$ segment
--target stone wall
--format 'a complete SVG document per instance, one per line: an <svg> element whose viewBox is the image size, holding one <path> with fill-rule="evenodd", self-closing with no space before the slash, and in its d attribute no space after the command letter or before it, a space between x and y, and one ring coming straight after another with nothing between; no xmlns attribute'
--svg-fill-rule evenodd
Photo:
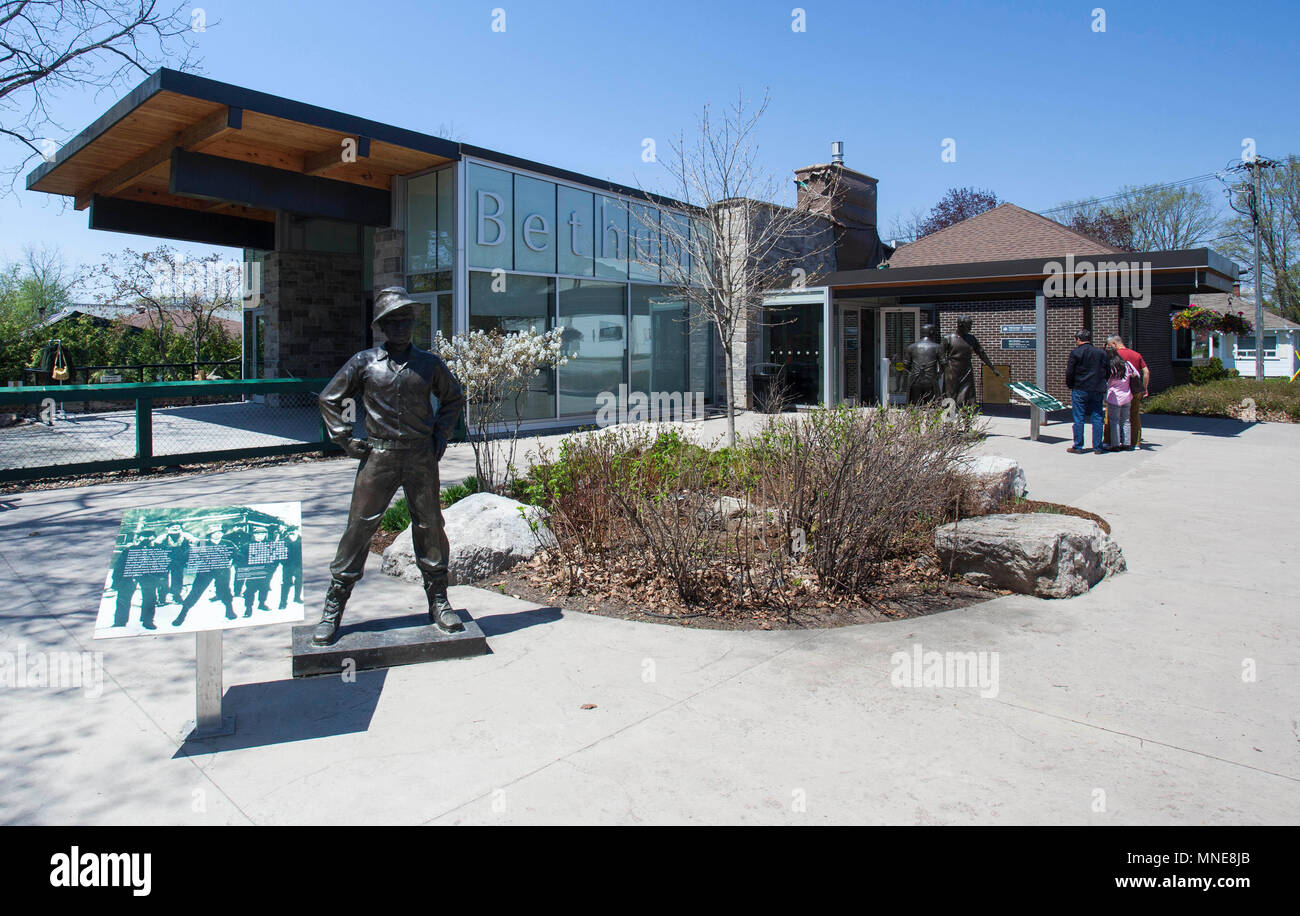
<svg viewBox="0 0 1300 916"><path fill-rule="evenodd" d="M405 286L406 280L404 267L405 253L405 230L393 228L378 228L374 230L373 253L373 288L375 292L390 286Z"/></svg>
<svg viewBox="0 0 1300 916"><path fill-rule="evenodd" d="M366 345L362 258L358 255L294 251L274 251L265 255L264 284L266 314L265 373L267 378L303 378L332 376L349 357Z"/></svg>

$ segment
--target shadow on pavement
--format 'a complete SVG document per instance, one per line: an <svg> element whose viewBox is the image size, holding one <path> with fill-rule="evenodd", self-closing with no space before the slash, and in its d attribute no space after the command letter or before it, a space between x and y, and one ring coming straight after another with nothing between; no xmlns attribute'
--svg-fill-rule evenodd
<svg viewBox="0 0 1300 916"><path fill-rule="evenodd" d="M205 739L187 739L176 752L174 759L368 731L387 673L386 669L356 672L354 683L332 676L295 679L231 686L223 697L223 714L236 718L235 734Z"/></svg>
<svg viewBox="0 0 1300 916"><path fill-rule="evenodd" d="M508 614L492 615L475 618L487 638L518 631L533 626L556 622L563 617L563 611L556 607L542 607Z"/></svg>
<svg viewBox="0 0 1300 916"><path fill-rule="evenodd" d="M1194 435L1221 437L1237 437L1256 424L1228 418L1162 414L1152 414L1142 413L1142 429L1155 429L1188 432Z"/></svg>

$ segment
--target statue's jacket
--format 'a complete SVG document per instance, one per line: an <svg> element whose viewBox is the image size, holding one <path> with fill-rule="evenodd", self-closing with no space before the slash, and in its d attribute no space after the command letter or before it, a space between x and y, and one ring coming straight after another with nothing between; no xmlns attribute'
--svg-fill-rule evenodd
<svg viewBox="0 0 1300 916"><path fill-rule="evenodd" d="M369 438L411 442L432 441L436 431L444 442L449 440L466 400L460 385L445 364L436 354L411 346L404 364L394 361L386 347L380 346L356 353L332 378L319 397L322 416L330 438L338 444L353 436L353 422L345 417L349 398L357 408L364 409L366 434ZM435 415L430 397L436 398L439 406Z"/></svg>

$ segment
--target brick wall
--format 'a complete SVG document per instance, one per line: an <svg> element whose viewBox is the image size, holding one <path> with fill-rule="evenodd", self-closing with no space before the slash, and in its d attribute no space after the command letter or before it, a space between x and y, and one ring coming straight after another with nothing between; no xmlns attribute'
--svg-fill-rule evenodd
<svg viewBox="0 0 1300 916"><path fill-rule="evenodd" d="M972 333L978 338L992 363L1010 366L1010 381L1021 381L1034 384L1036 377L1036 354L1034 350L1001 350L1002 324L1032 325L1036 322L1034 298L942 303L936 307L941 336L956 332L958 319L968 315L972 320ZM1065 384L1065 375L1069 353L1075 348L1075 334L1090 321L1095 341L1104 342L1104 337L1120 330L1120 299L1047 299L1047 391L1062 402L1069 403L1070 393ZM983 398L982 373L976 358L977 397ZM1033 335L1017 334L1006 337L1033 339Z"/></svg>
<svg viewBox="0 0 1300 916"><path fill-rule="evenodd" d="M1137 327L1136 348L1147 363L1150 370L1150 389L1153 394L1177 383L1175 370L1172 358L1172 327L1169 320L1170 310L1186 308L1188 298L1186 294L1153 296L1151 304L1147 309L1134 309Z"/></svg>
<svg viewBox="0 0 1300 916"><path fill-rule="evenodd" d="M362 287L363 267L360 255L290 251L277 251L266 254L264 273L266 316L265 367L267 377L331 377L352 354L365 347L365 307Z"/></svg>

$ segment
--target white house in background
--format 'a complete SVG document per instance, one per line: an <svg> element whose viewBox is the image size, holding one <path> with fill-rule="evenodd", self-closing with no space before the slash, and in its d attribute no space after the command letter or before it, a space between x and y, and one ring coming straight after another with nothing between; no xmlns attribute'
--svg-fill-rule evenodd
<svg viewBox="0 0 1300 916"><path fill-rule="evenodd" d="M1264 347L1264 374L1266 378L1281 377L1290 378L1300 367L1300 325L1272 312L1265 310L1264 317L1263 343ZM1209 335L1207 356L1219 357L1225 369L1236 369L1241 377L1254 378L1256 373L1256 334L1242 336L1216 333ZM1209 308L1220 313L1241 313L1254 325L1255 310L1253 300L1235 293L1199 295L1191 297L1191 305Z"/></svg>

